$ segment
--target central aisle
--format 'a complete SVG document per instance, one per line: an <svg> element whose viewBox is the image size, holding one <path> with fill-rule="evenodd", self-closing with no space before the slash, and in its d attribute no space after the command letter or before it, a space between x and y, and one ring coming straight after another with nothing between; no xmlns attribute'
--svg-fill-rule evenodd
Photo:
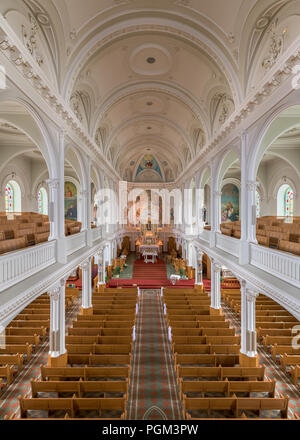
<svg viewBox="0 0 300 440"><path fill-rule="evenodd" d="M182 419L181 406L176 382L176 378L165 318L163 314L163 306L160 294L160 290L148 289L150 290L141 290L138 306L139 310L136 323L136 339L132 367L132 371L130 391L128 407L128 419L133 419L156 420L160 419L177 420Z"/></svg>

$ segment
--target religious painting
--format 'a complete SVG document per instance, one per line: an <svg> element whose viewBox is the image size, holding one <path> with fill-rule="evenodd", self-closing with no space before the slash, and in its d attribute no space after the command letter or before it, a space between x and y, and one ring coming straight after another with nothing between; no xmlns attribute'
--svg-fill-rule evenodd
<svg viewBox="0 0 300 440"><path fill-rule="evenodd" d="M136 172L136 178L142 171L151 169L152 170L158 173L161 178L162 176L162 175L160 167L158 163L154 157L150 154L148 154L143 157Z"/></svg>
<svg viewBox="0 0 300 440"><path fill-rule="evenodd" d="M221 223L230 222L234 222L239 220L239 190L236 185L231 184L227 184L222 188L221 203Z"/></svg>
<svg viewBox="0 0 300 440"><path fill-rule="evenodd" d="M75 185L71 182L65 182L64 190L65 192L65 219L77 221L77 189Z"/></svg>

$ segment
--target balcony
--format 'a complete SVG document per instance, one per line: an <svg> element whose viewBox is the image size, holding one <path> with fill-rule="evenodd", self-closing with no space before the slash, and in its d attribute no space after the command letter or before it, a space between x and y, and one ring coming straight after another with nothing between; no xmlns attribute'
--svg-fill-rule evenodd
<svg viewBox="0 0 300 440"><path fill-rule="evenodd" d="M0 292L35 274L53 264L56 263L56 241L45 242L45 243L22 249L14 252L10 252L0 256Z"/></svg>
<svg viewBox="0 0 300 440"><path fill-rule="evenodd" d="M87 242L86 233L86 231L82 231L82 232L66 237L65 241L66 243L66 255L68 256L72 254L86 246Z"/></svg>
<svg viewBox="0 0 300 440"><path fill-rule="evenodd" d="M300 286L300 258L291 254L277 250L273 250L269 248L262 246L254 244L250 244L250 264L263 270L299 288Z"/></svg>
<svg viewBox="0 0 300 440"><path fill-rule="evenodd" d="M240 247L240 240L236 238L231 237L221 234L217 233L216 236L216 247L237 257L238 258L239 257Z"/></svg>

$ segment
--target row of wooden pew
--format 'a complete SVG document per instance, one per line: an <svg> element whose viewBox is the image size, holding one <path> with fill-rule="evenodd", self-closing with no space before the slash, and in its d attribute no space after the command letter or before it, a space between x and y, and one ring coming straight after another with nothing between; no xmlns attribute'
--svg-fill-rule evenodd
<svg viewBox="0 0 300 440"><path fill-rule="evenodd" d="M132 352L134 343L133 336L136 317L138 293L136 288L122 289L106 289L102 292L92 292L93 314L89 315L78 315L69 328L66 338L66 348L68 355L68 364L64 367L41 366L41 379L31 381L31 397L19 397L20 411L20 418L30 418L33 411L39 418L43 418L41 411L49 417L54 418L81 418L122 419L126 419L126 410L131 371ZM57 397L52 397L52 393L56 393Z"/></svg>
<svg viewBox="0 0 300 440"><path fill-rule="evenodd" d="M21 372L25 363L31 360L32 354L38 350L40 345L47 339L50 325L50 299L47 294L43 294L29 305L11 321L5 330L5 348L0 348L0 375L1 381L0 385L4 390L13 380L15 375ZM66 309L71 305L75 297L74 291L71 295L66 294Z"/></svg>
<svg viewBox="0 0 300 440"><path fill-rule="evenodd" d="M263 295L259 295L256 299L256 329L258 342L262 344L266 350L270 352L274 361L280 362L282 370L290 374L294 384L299 387L300 371L300 346L295 346L295 336L299 333L300 323L296 318L285 309L273 300ZM221 292L224 300L239 316L241 309L241 295L239 290L228 291Z"/></svg>
<svg viewBox="0 0 300 440"><path fill-rule="evenodd" d="M200 293L193 289L164 289L163 294L166 315L172 347L175 368L180 395L182 402L184 418L193 420L218 417L245 418L260 415L261 411L275 411L282 418L287 418L288 412L288 398L281 397L275 397L276 382L264 379L265 367L243 367L239 366L240 336L235 334L235 329L230 327L230 323L226 320L224 315L210 315L210 297L205 293ZM250 393L257 393L262 397L253 397Z"/></svg>

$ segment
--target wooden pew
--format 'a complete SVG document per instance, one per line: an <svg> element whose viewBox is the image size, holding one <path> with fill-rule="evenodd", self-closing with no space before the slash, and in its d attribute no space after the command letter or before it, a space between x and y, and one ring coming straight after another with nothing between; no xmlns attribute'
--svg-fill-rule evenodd
<svg viewBox="0 0 300 440"><path fill-rule="evenodd" d="M28 410L47 411L49 417L49 412L65 410L69 412L72 418L76 417L76 414L81 411L98 411L98 418L102 418L103 411L120 411L120 416L115 418L126 418L126 398L74 398L76 397L68 398L24 398L19 395L20 415L21 418L26 418Z"/></svg>
<svg viewBox="0 0 300 440"><path fill-rule="evenodd" d="M294 355L282 354L284 355L280 355L280 363L281 367L284 372L286 371L287 366L291 366L300 365L300 355Z"/></svg>
<svg viewBox="0 0 300 440"><path fill-rule="evenodd" d="M252 393L267 393L268 397L275 397L276 382L275 380L271 381L227 381L229 380L221 381L203 381L199 380L193 381L185 381L180 378L179 386L181 399L184 393L188 397L194 397L189 395L197 394L201 394L201 397L207 397L207 393L222 393L229 398L232 394L241 393L249 393L249 398Z"/></svg>
<svg viewBox="0 0 300 440"><path fill-rule="evenodd" d="M188 367L177 365L176 370L178 381L180 377L181 378L193 378L197 379L202 378L216 378L219 380L224 380L227 378L233 380L239 380L243 379L252 380L264 380L264 376L265 368L263 367L202 367Z"/></svg>
<svg viewBox="0 0 300 440"><path fill-rule="evenodd" d="M9 336L14 336L12 335L19 336L32 336L37 335L45 339L47 335L47 329L44 327L31 327L33 328L27 327L29 328L23 327L7 327L5 331L6 335Z"/></svg>
<svg viewBox="0 0 300 440"><path fill-rule="evenodd" d="M32 344L26 343L28 344L22 345L8 345L6 344L5 348L0 349L0 356L4 354L25 354L28 361L29 360L31 359L33 349Z"/></svg>
<svg viewBox="0 0 300 440"><path fill-rule="evenodd" d="M133 327L125 328L91 328L87 327L87 328L83 327L75 328L69 327L68 330L68 334L70 335L87 336L92 336L96 335L101 336L132 336L133 331Z"/></svg>
<svg viewBox="0 0 300 440"><path fill-rule="evenodd" d="M0 378L5 378L6 380L6 385L8 385L12 382L14 373L14 365L7 365L3 366L0 366Z"/></svg>
<svg viewBox="0 0 300 440"><path fill-rule="evenodd" d="M288 355L300 355L300 347L299 349L295 349L291 346L285 345L282 346L275 344L270 347L270 349L273 360L276 361L276 356L279 355L287 354Z"/></svg>
<svg viewBox="0 0 300 440"><path fill-rule="evenodd" d="M120 381L80 381L39 381L36 379L31 379L31 392L33 398L38 398L40 393L52 393L56 392L59 398L61 393L68 393L72 392L78 397L84 397L85 394L92 393L103 393L105 398L107 395L105 394L114 394L116 393L124 395L122 397L128 398L128 379Z"/></svg>
<svg viewBox="0 0 300 440"><path fill-rule="evenodd" d="M114 367L111 366L107 367L50 367L41 366L41 380L60 380L69 378L70 379L80 379L84 380L104 378L109 379L107 378L121 379L125 380L126 379L130 380L130 366Z"/></svg>
<svg viewBox="0 0 300 440"><path fill-rule="evenodd" d="M241 411L251 411L260 412L264 410L268 410L272 411L276 410L280 411L280 418L287 418L288 414L289 397L279 398L239 398L235 397L215 398L188 398L183 394L183 411L186 417L187 411L206 411L209 417L211 411L231 411L237 419L241 415Z"/></svg>
<svg viewBox="0 0 300 440"><path fill-rule="evenodd" d="M299 385L298 381L300 377L300 366L298 365L294 366L291 366L291 369L290 369L292 380L294 384L299 386Z"/></svg>
<svg viewBox="0 0 300 440"><path fill-rule="evenodd" d="M17 371L20 372L23 367L24 357L24 355L22 354L9 355L1 354L0 357L0 366L12 365L17 367Z"/></svg>
<svg viewBox="0 0 300 440"><path fill-rule="evenodd" d="M287 345L291 346L292 344L293 337L285 336L268 336L268 335L262 337L262 342L264 346L265 350L266 348L267 350L268 346L271 346L275 344L282 345Z"/></svg>
<svg viewBox="0 0 300 440"><path fill-rule="evenodd" d="M211 365L216 367L217 366L232 366L232 367L239 364L239 355L233 354L218 354L212 353L214 354L199 354L197 357L197 365ZM177 358L177 362L179 362L182 360Z"/></svg>
<svg viewBox="0 0 300 440"><path fill-rule="evenodd" d="M172 341L175 342L174 336L175 337L180 336L184 337L185 336L189 337L206 336L204 335L211 336L234 336L235 334L235 329L231 328L203 328L181 329L175 328L171 330L172 337Z"/></svg>
<svg viewBox="0 0 300 440"><path fill-rule="evenodd" d="M90 365L88 366L95 365L127 365L125 366L131 365L132 356L130 352L129 354L125 355L104 355L82 354L68 354L68 364L71 365Z"/></svg>
<svg viewBox="0 0 300 440"><path fill-rule="evenodd" d="M263 329L259 327L257 330L257 336L258 340L266 336L292 336L293 334L291 329L273 329L269 328L267 329Z"/></svg>
<svg viewBox="0 0 300 440"><path fill-rule="evenodd" d="M40 327L44 327L48 331L50 327L50 319L46 320L33 320L35 321L27 320L13 320L6 328L6 329L15 328L35 328L39 329ZM36 335L37 334L39 334L38 329Z"/></svg>
<svg viewBox="0 0 300 440"><path fill-rule="evenodd" d="M66 344L66 348L69 354L124 354L128 354L132 352L132 343L128 344L97 344L79 344L78 345Z"/></svg>
<svg viewBox="0 0 300 440"><path fill-rule="evenodd" d="M73 336L66 336L65 338L66 344L73 344L71 345L78 344L120 344L130 344L132 341L132 336L98 336L100 335L92 336L77 336L71 335Z"/></svg>
<svg viewBox="0 0 300 440"><path fill-rule="evenodd" d="M40 336L35 334L35 335L32 336L28 335L24 336L18 335L9 335L5 337L5 341L7 345L26 345L27 343L30 344L35 345L35 347L38 347L40 343Z"/></svg>
<svg viewBox="0 0 300 440"><path fill-rule="evenodd" d="M73 328L124 328L133 327L135 321L131 320L127 321L126 320L122 321L83 321L77 320L79 321L73 321L72 326L73 324Z"/></svg>

